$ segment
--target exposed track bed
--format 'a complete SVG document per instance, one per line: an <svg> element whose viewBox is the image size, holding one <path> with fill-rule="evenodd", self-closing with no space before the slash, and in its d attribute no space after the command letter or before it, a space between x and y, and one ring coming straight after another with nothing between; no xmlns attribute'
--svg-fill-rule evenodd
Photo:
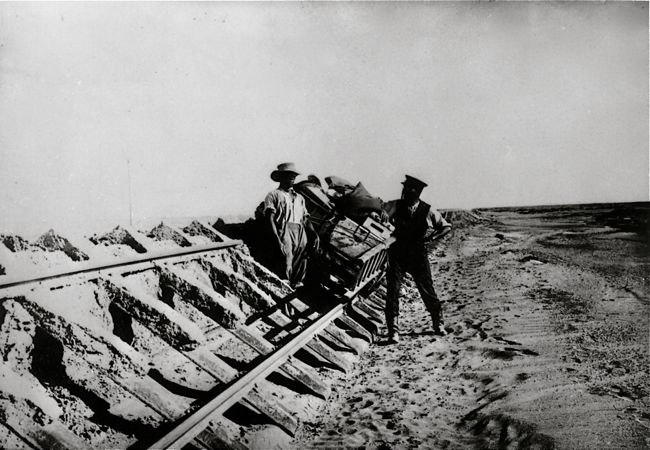
<svg viewBox="0 0 650 450"><path fill-rule="evenodd" d="M189 231L158 227L145 236L132 230L118 230L96 238L88 248L78 248L50 232L50 242L59 243L52 252L91 255L69 264L56 264L38 276L23 277L10 272L0 279L0 337L3 341L0 386L0 443L10 448L179 448L186 444L199 448L267 448L288 442L302 422L316 420L319 407L329 394L332 375L349 371L357 356L367 348L381 320L380 298L354 298L319 290L318 294L293 291L249 256L246 247L200 224L199 239ZM23 242L23 250L16 249L16 257L36 259L43 257ZM105 247L114 258L95 257L94 249Z"/></svg>

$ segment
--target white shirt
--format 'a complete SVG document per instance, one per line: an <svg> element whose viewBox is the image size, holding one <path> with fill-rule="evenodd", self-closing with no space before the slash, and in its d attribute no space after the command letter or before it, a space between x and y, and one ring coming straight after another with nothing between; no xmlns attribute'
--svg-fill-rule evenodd
<svg viewBox="0 0 650 450"><path fill-rule="evenodd" d="M272 211L274 221L279 232L284 229L287 223L293 223L302 224L304 219L307 214L304 198L292 189L287 191L279 188L268 193L264 201L264 213L267 214Z"/></svg>

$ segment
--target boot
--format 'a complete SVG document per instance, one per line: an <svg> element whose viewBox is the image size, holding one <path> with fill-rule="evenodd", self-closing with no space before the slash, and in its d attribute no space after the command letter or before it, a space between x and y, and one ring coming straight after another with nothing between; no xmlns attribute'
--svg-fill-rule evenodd
<svg viewBox="0 0 650 450"><path fill-rule="evenodd" d="M400 338L399 334L393 332L388 334L386 341L387 344L395 344L399 343L400 339Z"/></svg>
<svg viewBox="0 0 650 450"><path fill-rule="evenodd" d="M398 318L394 317L387 317L387 333L385 334L386 339L383 344L394 344L399 342L399 337Z"/></svg>
<svg viewBox="0 0 650 450"><path fill-rule="evenodd" d="M444 329L444 327L441 318L441 314L439 313L437 314L432 314L432 327L433 333L434 335L443 336L447 334Z"/></svg>

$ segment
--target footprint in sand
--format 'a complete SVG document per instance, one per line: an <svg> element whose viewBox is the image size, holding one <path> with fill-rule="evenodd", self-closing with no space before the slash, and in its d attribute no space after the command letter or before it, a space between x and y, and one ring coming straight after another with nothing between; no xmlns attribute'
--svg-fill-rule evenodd
<svg viewBox="0 0 650 450"><path fill-rule="evenodd" d="M518 382L522 382L530 378L531 375L526 373L520 373L516 375L515 380Z"/></svg>
<svg viewBox="0 0 650 450"><path fill-rule="evenodd" d="M487 349L482 352L483 356L490 358L495 359L510 361L517 355L517 351L513 349Z"/></svg>
<svg viewBox="0 0 650 450"><path fill-rule="evenodd" d="M539 356L539 353L535 352L535 351L523 348L523 349L520 350L523 354L533 356Z"/></svg>

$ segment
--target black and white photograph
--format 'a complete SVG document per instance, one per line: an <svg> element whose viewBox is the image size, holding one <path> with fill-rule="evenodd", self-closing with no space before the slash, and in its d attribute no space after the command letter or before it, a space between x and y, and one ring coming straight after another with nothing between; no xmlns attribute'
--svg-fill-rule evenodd
<svg viewBox="0 0 650 450"><path fill-rule="evenodd" d="M10 450L88 449L281 450L650 449L650 191L649 2L639 1L0 1L0 448Z"/></svg>

